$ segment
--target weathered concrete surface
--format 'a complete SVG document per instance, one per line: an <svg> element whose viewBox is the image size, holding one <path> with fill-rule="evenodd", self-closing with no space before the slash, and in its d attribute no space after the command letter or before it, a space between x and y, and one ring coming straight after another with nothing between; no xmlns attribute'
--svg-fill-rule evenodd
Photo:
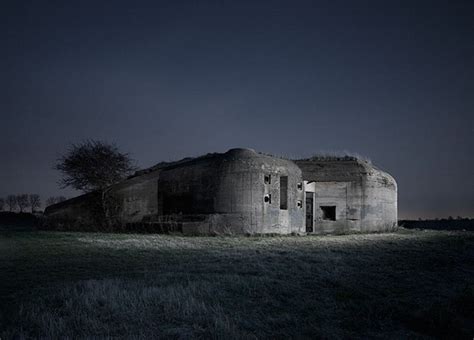
<svg viewBox="0 0 474 340"><path fill-rule="evenodd" d="M302 170L305 183L305 192L315 192L314 225L314 232L318 233L335 232L346 232L355 231L362 232L385 231L393 230L397 224L397 185L395 180L388 174L376 168L367 162L347 157L342 159L319 159L294 161ZM322 219L320 206L336 206L336 221L328 221Z"/></svg>
<svg viewBox="0 0 474 340"><path fill-rule="evenodd" d="M208 157L165 169L160 173L158 203L158 215L168 219L172 215L183 222L183 232L188 233L281 233L302 232L304 225L304 212L302 208L297 206L297 200L303 200L303 190L297 190L297 183L302 182L301 171L293 162L260 154L248 149L233 149L223 154L218 154ZM288 209L280 209L280 180L282 176L288 177ZM264 176L270 176L270 183L265 184ZM265 195L271 195L271 201L265 202ZM196 223L195 218L201 218L200 223Z"/></svg>
<svg viewBox="0 0 474 340"><path fill-rule="evenodd" d="M391 230L397 224L397 189L395 180L389 175L367 163L356 159L308 160L292 161L257 153L250 149L232 149L225 153L216 153L169 163L161 163L151 168L138 172L136 175L108 188L107 195L116 206L115 222L120 225L147 223L144 229L162 231L179 231L187 234L298 233L306 231L306 215L305 192L314 193L314 203L312 211L313 231L317 233L354 231L365 232ZM91 195L85 195L47 208L45 213L50 220L65 221L70 220L76 225L94 225L94 217L91 208ZM336 207L336 221L324 220L321 206Z"/></svg>
<svg viewBox="0 0 474 340"><path fill-rule="evenodd" d="M94 209L94 203L98 198L98 194L90 193L73 198L47 207L45 210L45 215L47 218L49 225L54 225L54 229L70 229L89 230L93 230L94 226L94 215L96 212Z"/></svg>
<svg viewBox="0 0 474 340"><path fill-rule="evenodd" d="M150 216L157 213L158 195L158 182L161 170L162 169L156 169L155 171L128 179L112 187L109 194L118 198L121 205L120 214L121 220L125 223L133 223L142 221L146 216Z"/></svg>

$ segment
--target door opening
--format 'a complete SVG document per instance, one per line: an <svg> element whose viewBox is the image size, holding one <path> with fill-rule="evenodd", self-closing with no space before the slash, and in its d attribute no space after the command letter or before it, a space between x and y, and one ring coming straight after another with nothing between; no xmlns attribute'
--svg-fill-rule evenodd
<svg viewBox="0 0 474 340"><path fill-rule="evenodd" d="M306 192L306 232L312 232L314 231L313 224L313 214L314 198L314 194L311 192Z"/></svg>

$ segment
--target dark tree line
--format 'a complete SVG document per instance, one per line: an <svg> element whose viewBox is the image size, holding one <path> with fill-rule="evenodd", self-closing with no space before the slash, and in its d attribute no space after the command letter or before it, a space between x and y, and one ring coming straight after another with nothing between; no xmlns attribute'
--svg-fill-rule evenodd
<svg viewBox="0 0 474 340"><path fill-rule="evenodd" d="M100 225L109 227L117 223L121 204L120 200L109 192L112 185L126 178L137 170L134 162L127 153L121 152L115 144L102 141L87 140L78 144L71 144L65 154L59 158L53 168L61 173L60 185L64 188L70 187L83 192L92 194L93 199L90 200L90 209L95 219ZM0 210L4 210L24 212L28 207L33 212L42 205L39 195L32 195L22 194L20 195L9 195L4 199L0 199ZM45 207L67 200L64 196L48 197L45 203Z"/></svg>
<svg viewBox="0 0 474 340"><path fill-rule="evenodd" d="M29 209L31 213L38 211L41 206L41 199L40 195L36 194L19 194L15 195L12 194L5 197L7 198L0 198L0 211L21 212L25 212ZM66 197L62 196L51 196L46 201L46 206L58 203L66 200Z"/></svg>
<svg viewBox="0 0 474 340"><path fill-rule="evenodd" d="M470 220L474 218L459 216L455 217L451 216L440 218L431 218L433 219L428 218L426 219L422 218L418 218L417 221L451 221Z"/></svg>

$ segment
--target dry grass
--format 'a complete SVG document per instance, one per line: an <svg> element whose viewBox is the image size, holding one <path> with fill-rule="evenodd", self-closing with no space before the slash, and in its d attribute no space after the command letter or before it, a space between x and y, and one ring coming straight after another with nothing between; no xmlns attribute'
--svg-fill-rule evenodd
<svg viewBox="0 0 474 340"><path fill-rule="evenodd" d="M448 337L471 337L474 333L474 287L472 281L474 270L474 232L463 232L403 230L396 233L363 235L289 237L190 237L159 235L128 235L48 232L4 232L0 234L1 302L3 306L0 333L1 338L57 337L210 338L285 338Z"/></svg>

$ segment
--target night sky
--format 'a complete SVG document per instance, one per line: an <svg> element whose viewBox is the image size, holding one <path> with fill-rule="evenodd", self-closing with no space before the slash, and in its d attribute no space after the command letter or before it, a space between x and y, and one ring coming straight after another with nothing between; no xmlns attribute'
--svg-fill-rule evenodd
<svg viewBox="0 0 474 340"><path fill-rule="evenodd" d="M309 156L315 153L346 150L369 157L375 165L392 174L398 181L400 218L474 216L474 1L162 1L3 1L0 10L1 42L0 65L0 145L2 157L0 169L0 197L13 193L40 193L44 200L50 195L76 196L73 191L58 189L59 176L52 168L56 158L66 150L68 143L91 138L113 142L136 159L138 166L147 167L156 163L237 147L250 147L259 151L291 157Z"/></svg>

